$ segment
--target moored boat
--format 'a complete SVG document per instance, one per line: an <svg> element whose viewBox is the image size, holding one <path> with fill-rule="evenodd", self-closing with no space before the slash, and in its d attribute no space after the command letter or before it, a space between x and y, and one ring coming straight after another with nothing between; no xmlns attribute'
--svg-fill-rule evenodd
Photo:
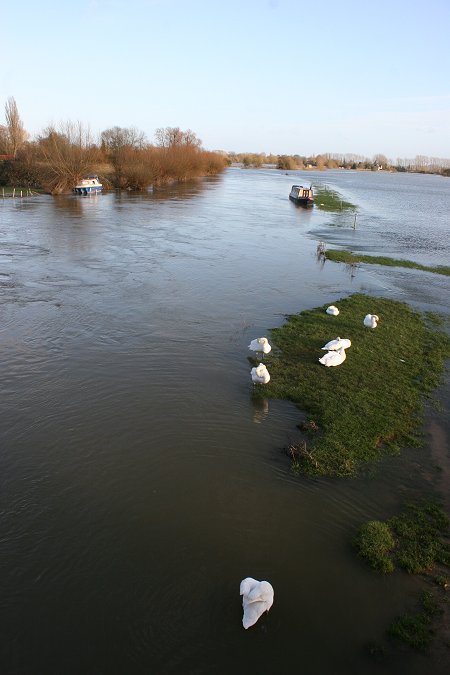
<svg viewBox="0 0 450 675"><path fill-rule="evenodd" d="M299 205L304 206L312 206L314 202L314 197L312 187L307 188L303 186L299 185L293 185L290 192L289 197L293 202Z"/></svg>
<svg viewBox="0 0 450 675"><path fill-rule="evenodd" d="M94 175L90 175L80 180L78 184L72 190L77 194L87 195L88 194L96 194L101 192L103 188L102 184L99 181L98 176Z"/></svg>

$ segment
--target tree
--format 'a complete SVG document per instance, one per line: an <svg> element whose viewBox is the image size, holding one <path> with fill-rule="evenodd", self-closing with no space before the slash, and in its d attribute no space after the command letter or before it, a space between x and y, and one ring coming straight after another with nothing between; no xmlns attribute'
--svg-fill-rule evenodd
<svg viewBox="0 0 450 675"><path fill-rule="evenodd" d="M99 159L99 148L92 143L89 129L84 127L80 122L76 123L66 122L57 130L51 124L38 139L38 148L44 174L43 183L51 193L57 193L69 190L85 175L90 173Z"/></svg>
<svg viewBox="0 0 450 675"><path fill-rule="evenodd" d="M10 154L8 153L9 147L9 137L8 130L6 126L0 125L0 154Z"/></svg>
<svg viewBox="0 0 450 675"><path fill-rule="evenodd" d="M382 168L385 169L390 165L390 163L386 156L382 154L376 154L373 159L373 163Z"/></svg>
<svg viewBox="0 0 450 675"><path fill-rule="evenodd" d="M101 133L101 145L103 150L106 151L109 160L113 166L115 175L115 183L117 187L124 187L123 182L124 164L129 161L130 151L142 150L148 146L148 143L145 134L134 127L123 128L118 126L106 130Z"/></svg>
<svg viewBox="0 0 450 675"><path fill-rule="evenodd" d="M23 126L23 124L20 118L16 102L14 98L10 96L5 105L5 114L8 136L10 152L16 157L18 151L25 141L28 135Z"/></svg>
<svg viewBox="0 0 450 675"><path fill-rule="evenodd" d="M103 149L112 152L119 150L125 147L143 149L147 144L147 140L144 133L133 127L124 128L116 126L101 132L101 144Z"/></svg>
<svg viewBox="0 0 450 675"><path fill-rule="evenodd" d="M194 132L189 129L184 132L178 127L166 127L156 129L155 136L156 142L159 147L168 148L185 145L199 148L201 147L201 141Z"/></svg>

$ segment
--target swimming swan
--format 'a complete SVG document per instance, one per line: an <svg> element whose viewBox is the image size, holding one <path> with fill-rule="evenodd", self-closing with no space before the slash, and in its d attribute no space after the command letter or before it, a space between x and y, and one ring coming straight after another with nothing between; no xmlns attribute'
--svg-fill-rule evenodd
<svg viewBox="0 0 450 675"><path fill-rule="evenodd" d="M339 313L339 309L335 306L331 305L326 309L326 313L330 315L337 316Z"/></svg>
<svg viewBox="0 0 450 675"><path fill-rule="evenodd" d="M333 351L328 351L324 356L319 359L319 362L325 366L329 367L333 366L337 366L344 362L346 358L345 348L341 347L340 349Z"/></svg>
<svg viewBox="0 0 450 675"><path fill-rule="evenodd" d="M323 347L322 346L322 350L326 350L330 351L337 350L341 348L347 349L352 346L351 345L351 341L348 339L343 339L339 337L337 337L337 338L329 342Z"/></svg>
<svg viewBox="0 0 450 675"><path fill-rule="evenodd" d="M364 319L364 323L363 321L365 327L373 328L377 327L377 322L379 321L379 317L377 315L367 314Z"/></svg>
<svg viewBox="0 0 450 675"><path fill-rule="evenodd" d="M248 347L252 351L261 353L268 354L272 349L266 337L262 337L252 340Z"/></svg>
<svg viewBox="0 0 450 675"><path fill-rule="evenodd" d="M258 581L249 577L240 582L240 593L243 597L242 602L244 612L242 622L245 629L247 629L256 623L263 613L269 611L273 603L274 593L272 585L266 581Z"/></svg>
<svg viewBox="0 0 450 675"><path fill-rule="evenodd" d="M270 380L270 375L265 365L261 363L256 367L251 368L251 372L252 382L262 384L267 384Z"/></svg>

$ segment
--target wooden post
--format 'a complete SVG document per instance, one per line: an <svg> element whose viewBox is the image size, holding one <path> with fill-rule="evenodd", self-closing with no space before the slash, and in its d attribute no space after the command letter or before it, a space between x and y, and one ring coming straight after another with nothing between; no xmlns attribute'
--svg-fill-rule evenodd
<svg viewBox="0 0 450 675"><path fill-rule="evenodd" d="M13 199L15 196L15 188L13 188Z"/></svg>
<svg viewBox="0 0 450 675"><path fill-rule="evenodd" d="M357 214L355 212L353 227L353 229L356 229Z"/></svg>
<svg viewBox="0 0 450 675"><path fill-rule="evenodd" d="M5 198L4 187L2 188L2 192L3 200Z"/></svg>

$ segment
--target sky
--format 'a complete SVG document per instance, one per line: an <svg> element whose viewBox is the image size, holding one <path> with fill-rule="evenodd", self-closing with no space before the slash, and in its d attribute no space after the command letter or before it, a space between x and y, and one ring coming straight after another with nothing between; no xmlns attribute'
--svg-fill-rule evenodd
<svg viewBox="0 0 450 675"><path fill-rule="evenodd" d="M392 160L420 155L450 159L450 0L323 0L306 3L299 0L49 0L22 0L18 6L0 0L0 124L4 122L4 103L13 96L26 130L34 137L51 124L82 122L96 138L104 130L114 126L138 128L153 143L156 128L171 126L194 130L206 149L241 152L312 155L323 153L352 153L369 157L382 153Z"/></svg>

